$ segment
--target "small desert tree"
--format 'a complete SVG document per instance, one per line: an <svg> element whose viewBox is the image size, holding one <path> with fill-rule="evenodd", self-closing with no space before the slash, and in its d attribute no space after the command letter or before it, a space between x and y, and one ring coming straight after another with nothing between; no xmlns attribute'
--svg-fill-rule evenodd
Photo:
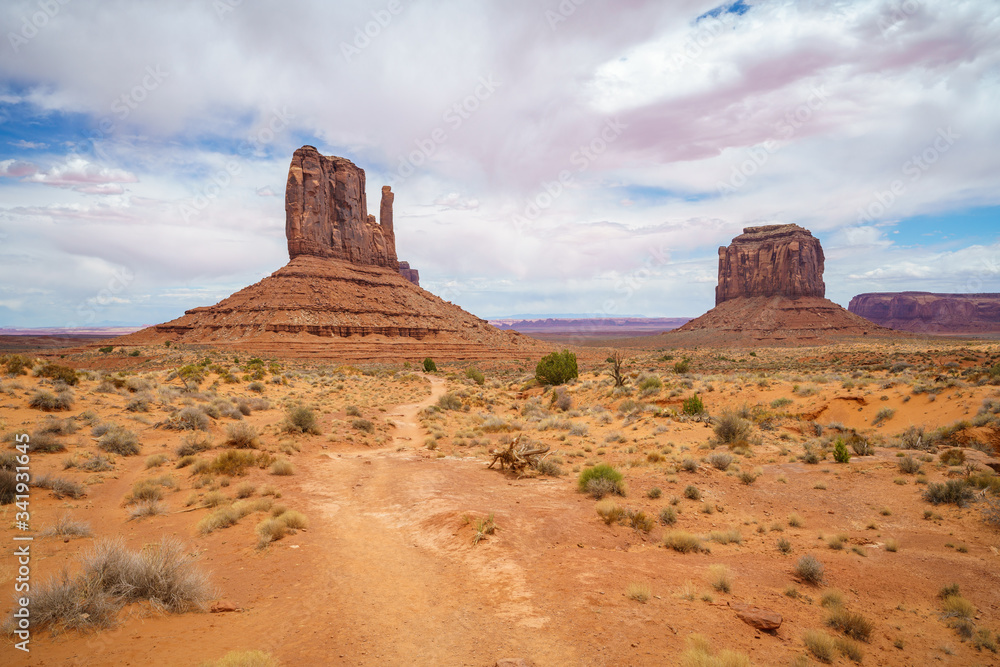
<svg viewBox="0 0 1000 667"><path fill-rule="evenodd" d="M425 372L437 372L437 367L434 361L428 356L423 362L423 368Z"/></svg>
<svg viewBox="0 0 1000 667"><path fill-rule="evenodd" d="M579 376L576 355L568 350L560 352L554 352L542 358L537 364L535 376L539 383L551 385L559 385Z"/></svg>
<svg viewBox="0 0 1000 667"><path fill-rule="evenodd" d="M616 388L624 386L626 379L623 373L623 368L625 360L624 354L619 350L615 350L606 360L607 363L611 364L610 374L614 380Z"/></svg>

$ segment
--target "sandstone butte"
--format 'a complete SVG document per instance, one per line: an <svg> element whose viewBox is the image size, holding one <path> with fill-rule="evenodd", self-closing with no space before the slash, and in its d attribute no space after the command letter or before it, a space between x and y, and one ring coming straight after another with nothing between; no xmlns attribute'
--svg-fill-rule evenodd
<svg viewBox="0 0 1000 667"><path fill-rule="evenodd" d="M675 330L655 338L663 345L815 345L863 336L889 337L901 335L849 312L826 298L823 276L825 258L820 242L807 230L795 224L746 227L743 234L734 238L730 246L719 248L719 270L715 308Z"/></svg>
<svg viewBox="0 0 1000 667"><path fill-rule="evenodd" d="M1000 332L1000 293L957 294L918 292L901 292L897 293L868 293L855 296L849 304L849 311L885 327L917 333L940 334L976 334Z"/></svg>
<svg viewBox="0 0 1000 667"><path fill-rule="evenodd" d="M261 281L239 291L215 305L190 309L181 317L114 340L117 346L175 343L230 348L273 356L354 360L418 360L428 356L441 359L525 358L546 353L548 346L516 332L501 331L477 317L419 287L417 272L397 259L392 207L394 195L388 185L382 188L379 222L367 212L365 171L344 158L323 156L311 145L295 150L288 173L285 203L289 263Z"/></svg>

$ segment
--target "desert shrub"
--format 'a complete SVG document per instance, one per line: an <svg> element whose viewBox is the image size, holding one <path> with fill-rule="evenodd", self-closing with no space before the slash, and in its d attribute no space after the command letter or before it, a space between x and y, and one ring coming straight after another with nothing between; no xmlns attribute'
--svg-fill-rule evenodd
<svg viewBox="0 0 1000 667"><path fill-rule="evenodd" d="M75 499L82 498L85 494L85 490L82 485L71 480L53 476L49 474L43 474L32 479L31 485L40 488L50 490L57 499L68 497Z"/></svg>
<svg viewBox="0 0 1000 667"><path fill-rule="evenodd" d="M131 491L125 500L125 504L134 504L145 501L157 501L162 499L163 495L163 488L170 488L176 485L171 478L167 476L162 476L158 478L151 478L140 480L134 483Z"/></svg>
<svg viewBox="0 0 1000 667"><path fill-rule="evenodd" d="M895 409L887 407L884 407L879 410L873 422L873 426L879 426L884 422L890 420L895 414Z"/></svg>
<svg viewBox="0 0 1000 667"><path fill-rule="evenodd" d="M848 444L856 455L861 456L869 456L874 454L874 448L866 437L865 437L855 433L848 438Z"/></svg>
<svg viewBox="0 0 1000 667"><path fill-rule="evenodd" d="M234 496L239 499L243 499L251 497L256 493L256 485L250 482L245 482L238 485L234 490Z"/></svg>
<svg viewBox="0 0 1000 667"><path fill-rule="evenodd" d="M907 455L897 460L897 464L900 471L905 474L916 474L920 472L921 468L920 462L912 457L912 455Z"/></svg>
<svg viewBox="0 0 1000 667"><path fill-rule="evenodd" d="M56 435L67 435L75 433L79 428L73 418L59 419L49 415L39 427L37 433Z"/></svg>
<svg viewBox="0 0 1000 667"><path fill-rule="evenodd" d="M37 390L31 397L29 401L29 406L46 412L61 411L65 411L71 409L72 405L72 395L66 391L56 394L43 390Z"/></svg>
<svg viewBox="0 0 1000 667"><path fill-rule="evenodd" d="M791 552L792 548L790 541L784 538L779 538L776 544L776 546L780 553L788 555L787 554Z"/></svg>
<svg viewBox="0 0 1000 667"><path fill-rule="evenodd" d="M279 518L268 518L261 521L256 527L255 531L258 537L258 548L263 548L272 542L282 539L288 534L288 526Z"/></svg>
<svg viewBox="0 0 1000 667"><path fill-rule="evenodd" d="M284 424L284 431L292 433L302 433L319 434L320 431L317 419L314 411L307 407L299 405L291 407L287 412Z"/></svg>
<svg viewBox="0 0 1000 667"><path fill-rule="evenodd" d="M175 451L179 457L186 457L212 449L212 439L207 435L203 435L191 434L186 436L182 439L182 443Z"/></svg>
<svg viewBox="0 0 1000 667"><path fill-rule="evenodd" d="M179 430L196 430L207 431L210 423L208 415L200 407L190 406L182 409L170 422L169 427Z"/></svg>
<svg viewBox="0 0 1000 667"><path fill-rule="evenodd" d="M660 498L662 494L662 490L658 487L651 487L647 492L647 497L651 499L656 499Z"/></svg>
<svg viewBox="0 0 1000 667"><path fill-rule="evenodd" d="M699 489L693 485L688 485L683 492L684 497L696 501L701 499L702 495Z"/></svg>
<svg viewBox="0 0 1000 667"><path fill-rule="evenodd" d="M72 579L67 570L32 592L32 610L33 628L44 628L90 630L114 625L117 613L126 603L147 602L157 609L177 613L203 608L212 594L206 575L194 568L181 543L166 536L161 541L138 552L129 551L121 538L102 540L81 557L81 571Z"/></svg>
<svg viewBox="0 0 1000 667"><path fill-rule="evenodd" d="M47 363L36 372L37 376L63 382L68 385L73 386L78 384L79 378L76 370L72 368L51 363Z"/></svg>
<svg viewBox="0 0 1000 667"><path fill-rule="evenodd" d="M751 667L751 661L746 654L726 649L721 650L717 652L713 651L707 639L697 634L693 634L688 637L688 647L682 655L679 664L683 667Z"/></svg>
<svg viewBox="0 0 1000 667"><path fill-rule="evenodd" d="M71 465L66 465L66 467L75 467L88 472L101 472L113 469L113 464L110 458L102 454L96 453L86 454L81 460L74 457L71 461Z"/></svg>
<svg viewBox="0 0 1000 667"><path fill-rule="evenodd" d="M620 521L625 515L625 511L612 500L608 499L603 499L596 504L595 509L599 517L608 525Z"/></svg>
<svg viewBox="0 0 1000 667"><path fill-rule="evenodd" d="M98 439L98 447L104 451L124 456L138 455L141 449L138 437L134 432L118 425L111 425L109 429Z"/></svg>
<svg viewBox="0 0 1000 667"><path fill-rule="evenodd" d="M698 467L697 461L689 457L687 457L682 460L681 465L682 469L688 472L695 472Z"/></svg>
<svg viewBox="0 0 1000 667"><path fill-rule="evenodd" d="M721 471L726 471L733 462L733 456L726 452L716 452L709 456L709 462L712 466Z"/></svg>
<svg viewBox="0 0 1000 667"><path fill-rule="evenodd" d="M684 414L693 415L699 415L704 413L705 409L702 401L698 395L695 394L684 400L682 408Z"/></svg>
<svg viewBox="0 0 1000 667"><path fill-rule="evenodd" d="M584 469L580 474L578 480L578 487L580 491L592 495L598 499L609 494L625 495L625 488L623 475L608 464L598 464L592 467Z"/></svg>
<svg viewBox="0 0 1000 667"><path fill-rule="evenodd" d="M463 406L461 399L453 393L448 392L440 397L437 402L438 407L444 410L452 410L454 411L461 410Z"/></svg>
<svg viewBox="0 0 1000 667"><path fill-rule="evenodd" d="M127 403L125 409L131 412L148 412L153 397L149 394L141 394L130 399Z"/></svg>
<svg viewBox="0 0 1000 667"><path fill-rule="evenodd" d="M653 392L662 389L663 384L661 379L657 376L651 375L642 379L639 383L639 389L644 392Z"/></svg>
<svg viewBox="0 0 1000 667"><path fill-rule="evenodd" d="M741 544L742 542L742 535L739 529L734 528L726 531L713 531L709 534L708 539L719 544L725 545L730 543Z"/></svg>
<svg viewBox="0 0 1000 667"><path fill-rule="evenodd" d="M964 507L973 497L973 493L968 483L964 480L949 480L943 483L930 483L925 491L923 495L924 499L933 504L954 504L960 507Z"/></svg>
<svg viewBox="0 0 1000 667"><path fill-rule="evenodd" d="M89 524L71 519L68 515L62 515L55 523L42 531L41 535L45 537L88 537L92 535L92 531Z"/></svg>
<svg viewBox="0 0 1000 667"><path fill-rule="evenodd" d="M155 454L146 458L145 465L147 469L161 466L168 461L167 457L163 454Z"/></svg>
<svg viewBox="0 0 1000 667"><path fill-rule="evenodd" d="M919 450L926 450L931 446L928 440L925 436L924 429L920 427L912 426L904 431L900 437L900 447L904 449Z"/></svg>
<svg viewBox="0 0 1000 667"><path fill-rule="evenodd" d="M834 639L825 633L815 630L807 630L803 636L803 640L807 648L813 656L822 662L831 663L835 655L835 644Z"/></svg>
<svg viewBox="0 0 1000 667"><path fill-rule="evenodd" d="M651 590L648 584L636 582L631 582L626 589L626 596L631 599L641 603L647 602L651 596Z"/></svg>
<svg viewBox="0 0 1000 667"><path fill-rule="evenodd" d="M148 517L162 515L167 513L167 507L158 501L154 500L145 500L134 504L129 511L129 520L133 520Z"/></svg>
<svg viewBox="0 0 1000 667"><path fill-rule="evenodd" d="M21 355L14 354L6 357L3 362L8 375L25 375L32 364L31 360Z"/></svg>
<svg viewBox="0 0 1000 667"><path fill-rule="evenodd" d="M17 491L17 481L15 472L8 470L0 470L0 505L6 505L14 502Z"/></svg>
<svg viewBox="0 0 1000 667"><path fill-rule="evenodd" d="M725 411L718 419L713 428L716 435L720 442L727 444L742 442L747 441L752 433L752 426L751 422L741 417L737 414L733 412Z"/></svg>
<svg viewBox="0 0 1000 667"><path fill-rule="evenodd" d="M26 444L29 452L34 453L54 453L66 450L66 446L56 438L48 433L41 432L39 433L33 433Z"/></svg>
<svg viewBox="0 0 1000 667"><path fill-rule="evenodd" d="M373 433L375 429L373 422L367 419L361 418L352 419L351 426L355 429L367 433Z"/></svg>
<svg viewBox="0 0 1000 667"><path fill-rule="evenodd" d="M466 377L476 382L476 384L482 386L485 381L485 377L483 373L474 367L471 366L466 369L465 374Z"/></svg>
<svg viewBox="0 0 1000 667"><path fill-rule="evenodd" d="M759 472L755 471L743 470L736 477L745 485L752 485L760 476Z"/></svg>
<svg viewBox="0 0 1000 667"><path fill-rule="evenodd" d="M204 667L280 667L279 661L269 654L258 650L248 650L244 651L231 651L218 660L211 663L207 663Z"/></svg>
<svg viewBox="0 0 1000 667"><path fill-rule="evenodd" d="M294 474L294 467L292 463L284 459L279 459L271 464L270 469L270 474L278 476L289 476Z"/></svg>
<svg viewBox="0 0 1000 667"><path fill-rule="evenodd" d="M808 554L801 557L796 565L795 571L795 575L803 582L815 585L822 583L824 576L824 568L821 562L817 560L814 556Z"/></svg>
<svg viewBox="0 0 1000 667"><path fill-rule="evenodd" d="M860 641L868 642L874 627L873 623L863 615L858 613L849 611L841 606L838 605L833 607L829 615L826 620L827 625L841 632L847 636Z"/></svg>
<svg viewBox="0 0 1000 667"><path fill-rule="evenodd" d="M663 543L665 547L669 548L681 553L697 552L703 549L701 540L697 537L684 531L668 531L663 538Z"/></svg>
<svg viewBox="0 0 1000 667"><path fill-rule="evenodd" d="M423 362L423 371L429 373L438 371L436 364L431 357L426 357Z"/></svg>
<svg viewBox="0 0 1000 667"><path fill-rule="evenodd" d="M673 367L675 373L680 374L687 374L690 370L690 361L686 358L682 360L675 363Z"/></svg>
<svg viewBox="0 0 1000 667"><path fill-rule="evenodd" d="M1000 528L1000 496L994 495L987 495L983 500L982 514L984 522L995 528Z"/></svg>
<svg viewBox="0 0 1000 667"><path fill-rule="evenodd" d="M677 511L672 507L667 506L660 510L659 516L660 522L665 525L672 525L676 523L677 519Z"/></svg>
<svg viewBox="0 0 1000 667"><path fill-rule="evenodd" d="M708 580L713 589L722 593L730 593L732 588L732 577L730 569L726 566L721 564L712 564L708 570Z"/></svg>
<svg viewBox="0 0 1000 667"><path fill-rule="evenodd" d="M647 533L651 531L655 525L655 521L653 517L640 510L639 511L627 510L626 515L628 525L634 529L643 531Z"/></svg>
<svg viewBox="0 0 1000 667"><path fill-rule="evenodd" d="M226 450L218 455L208 466L208 471L218 474L233 476L238 476L246 474L246 470L257 463L258 459L256 455L252 452L244 450Z"/></svg>
<svg viewBox="0 0 1000 667"><path fill-rule="evenodd" d="M556 409L565 412L569 411L572 406L572 398L564 387L558 387L553 391L552 400L552 406Z"/></svg>
<svg viewBox="0 0 1000 667"><path fill-rule="evenodd" d="M958 466L963 464L966 460L965 452L961 449L954 448L942 452L939 456L939 460L944 464L950 466Z"/></svg>
<svg viewBox="0 0 1000 667"><path fill-rule="evenodd" d="M851 454L842 438L838 438L836 441L833 452L834 460L838 463L848 463L851 457Z"/></svg>
<svg viewBox="0 0 1000 667"><path fill-rule="evenodd" d="M241 421L227 425L226 434L226 439L223 446L241 449L251 449L256 448L259 444L259 437L256 428L245 422Z"/></svg>
<svg viewBox="0 0 1000 667"><path fill-rule="evenodd" d="M560 385L578 376L577 358L575 354L567 350L560 352L554 352L542 358L536 366L535 377L539 383L551 385Z"/></svg>
<svg viewBox="0 0 1000 667"><path fill-rule="evenodd" d="M554 461L547 459L543 459L538 462L535 468L540 474L552 477L560 477L563 473L562 469Z"/></svg>

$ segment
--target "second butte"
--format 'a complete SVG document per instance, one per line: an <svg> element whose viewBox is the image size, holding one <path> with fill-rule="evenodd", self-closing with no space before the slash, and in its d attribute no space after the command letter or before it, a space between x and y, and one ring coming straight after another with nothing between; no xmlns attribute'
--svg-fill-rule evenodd
<svg viewBox="0 0 1000 667"><path fill-rule="evenodd" d="M734 238L730 246L719 248L719 272L715 309L658 338L663 344L684 345L811 345L860 336L892 336L892 332L852 313L825 298L824 255L819 241L807 230L796 224L746 227L743 234Z"/></svg>
<svg viewBox="0 0 1000 667"><path fill-rule="evenodd" d="M345 158L323 156L312 146L303 146L293 154L286 187L286 232L290 262L261 281L239 291L215 305L190 309L182 317L114 340L116 345L148 345L168 342L233 348L274 356L383 361L431 357L447 359L518 358L537 357L548 351L548 346L517 333L498 330L481 319L417 286L417 272L397 259L392 211L393 192L383 187L379 222L367 212L364 171Z"/></svg>

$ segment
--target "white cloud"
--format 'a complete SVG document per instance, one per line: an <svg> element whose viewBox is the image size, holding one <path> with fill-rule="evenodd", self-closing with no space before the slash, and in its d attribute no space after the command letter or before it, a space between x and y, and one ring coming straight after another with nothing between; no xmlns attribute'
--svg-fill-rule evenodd
<svg viewBox="0 0 1000 667"><path fill-rule="evenodd" d="M853 291L964 283L971 258L954 249L902 249L895 244L892 224L909 216L1000 204L997 188L1000 92L1000 6L989 0L924 0L902 15L882 0L795 2L761 0L742 16L723 14L724 22L694 19L718 3L702 0L583 3L553 30L544 14L558 1L515 0L503 3L411 2L349 60L341 49L385 2L241 4L219 17L210 2L173 6L73 0L26 44L0 62L0 105L32 108L31 124L61 113L84 114L86 131L68 139L34 134L10 141L11 157L0 162L2 252L46 264L47 274L26 264L0 266L0 282L27 288L40 284L63 301L48 310L25 303L18 310L41 324L69 319L61 313L97 291L113 267L133 267L137 282L122 299L149 296L135 316L149 322L277 269L284 260L282 196L289 156L303 142L352 159L368 171L369 210L377 210L379 187L395 177L398 253L420 271L423 283L462 291L453 300L477 313L599 311L606 302L653 315L696 315L712 305L716 248L750 224L797 222L822 235L827 245L827 288L840 299ZM907 167L949 126L960 137L913 178ZM36 5L28 0L3 4L0 25L15 25ZM513 216L535 200L548 202L529 226L514 225ZM416 151L421 165L406 179L394 174ZM625 128L610 141L600 135L611 117ZM549 194L563 170L571 177L554 197ZM720 184L741 182L720 198ZM981 271L987 286L997 275Z"/></svg>

